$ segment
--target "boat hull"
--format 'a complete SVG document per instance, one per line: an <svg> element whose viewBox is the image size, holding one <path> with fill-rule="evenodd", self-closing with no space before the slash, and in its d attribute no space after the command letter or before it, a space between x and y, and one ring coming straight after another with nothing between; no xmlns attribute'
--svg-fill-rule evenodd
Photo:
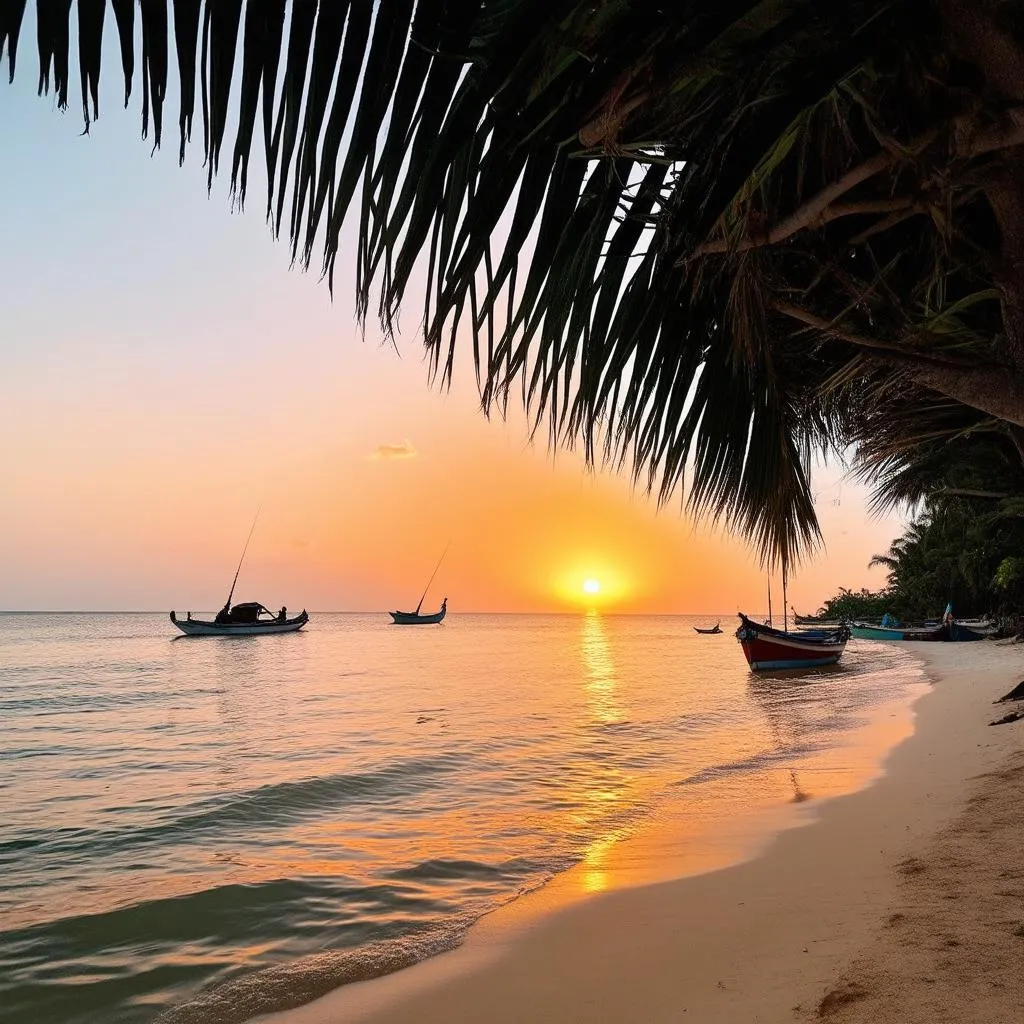
<svg viewBox="0 0 1024 1024"><path fill-rule="evenodd" d="M754 671L763 671L814 668L837 663L843 654L849 634L847 630L840 629L830 633L823 631L817 635L791 633L758 624L741 615L741 625L736 634L750 667Z"/></svg>
<svg viewBox="0 0 1024 1024"><path fill-rule="evenodd" d="M305 611L298 616L284 621L268 621L253 623L223 624L202 620L180 620L171 612L171 621L187 636L252 636L296 632L304 627L310 618Z"/></svg>
<svg viewBox="0 0 1024 1024"><path fill-rule="evenodd" d="M899 629L883 627L878 627L862 624L854 624L850 626L851 635L855 638L873 640L904 640L907 631L901 628Z"/></svg>
<svg viewBox="0 0 1024 1024"><path fill-rule="evenodd" d="M413 613L397 611L389 612L394 624L403 625L416 625L437 624L443 621L447 612L443 610L436 613L424 615Z"/></svg>
<svg viewBox="0 0 1024 1024"><path fill-rule="evenodd" d="M950 625L943 625L928 629L903 628L899 629L872 626L863 624L855 624L850 627L852 636L861 639L890 641L939 642L966 642L986 639L986 635L955 622Z"/></svg>

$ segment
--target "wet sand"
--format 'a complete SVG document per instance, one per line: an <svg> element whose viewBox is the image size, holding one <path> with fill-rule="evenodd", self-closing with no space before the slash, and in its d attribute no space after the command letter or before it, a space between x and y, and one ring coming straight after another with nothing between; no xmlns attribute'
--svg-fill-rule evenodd
<svg viewBox="0 0 1024 1024"><path fill-rule="evenodd" d="M298 1010L258 1019L276 1024L514 1021L614 1022L766 1022L825 1019L840 1022L1007 1022L1024 1020L1024 856L1020 815L1024 793L1024 722L988 727L1010 708L991 704L1024 676L1024 649L989 644L914 644L936 685L916 704L916 732L888 755L884 776L868 789L823 803L813 826L785 831L756 859L695 877L615 891L553 910L551 891L530 896L475 926L462 947L384 979L350 985Z"/></svg>

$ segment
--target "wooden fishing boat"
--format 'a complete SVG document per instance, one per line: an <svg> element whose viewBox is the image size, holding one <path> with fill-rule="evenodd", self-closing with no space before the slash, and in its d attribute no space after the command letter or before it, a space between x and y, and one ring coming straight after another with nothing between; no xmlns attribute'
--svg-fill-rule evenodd
<svg viewBox="0 0 1024 1024"><path fill-rule="evenodd" d="M938 642L965 642L985 639L987 634L969 628L958 622L953 621L945 624L928 627L903 627L897 628L877 626L865 623L853 623L850 628L851 636L860 639L891 641Z"/></svg>
<svg viewBox="0 0 1024 1024"><path fill-rule="evenodd" d="M225 605L216 615L213 621L194 619L189 611L184 620L177 618L175 611L171 610L170 619L182 633L192 636L246 636L284 633L298 631L308 622L309 616L305 609L297 616L289 618L285 606L275 615L259 602L246 602L232 606L232 599L242 565L259 516L258 509L247 537Z"/></svg>
<svg viewBox="0 0 1024 1024"><path fill-rule="evenodd" d="M851 632L845 625L833 630L821 630L798 632L777 629L751 620L741 613L739 617L742 622L736 633L751 669L755 671L808 668L834 664L840 660Z"/></svg>
<svg viewBox="0 0 1024 1024"><path fill-rule="evenodd" d="M716 634L720 634L723 632L720 627L720 623L716 623L715 627L709 628L702 628L694 626L694 630L699 634L709 635Z"/></svg>
<svg viewBox="0 0 1024 1024"><path fill-rule="evenodd" d="M854 638L874 640L904 640L908 630L903 627L889 627L877 626L861 622L853 622L850 627L851 634ZM922 630L918 632L926 632Z"/></svg>
<svg viewBox="0 0 1024 1024"><path fill-rule="evenodd" d="M435 613L421 614L418 609L414 612L393 611L389 612L394 624L408 625L417 624L437 624L445 619L447 599L445 598L439 610Z"/></svg>
<svg viewBox="0 0 1024 1024"><path fill-rule="evenodd" d="M184 634L191 636L247 636L295 632L301 629L310 619L305 608L299 615L289 618L285 615L272 613L260 603L246 602L224 609L213 621L193 619L190 612L185 620L178 619L174 611L170 611L170 619Z"/></svg>
<svg viewBox="0 0 1024 1024"><path fill-rule="evenodd" d="M447 609L447 596L443 600L440 608L437 612L424 614L421 611L424 600L450 546L450 542L446 546L432 573L420 598L416 608L414 612L396 611L389 612L393 623L398 625L435 624L441 623L445 617Z"/></svg>

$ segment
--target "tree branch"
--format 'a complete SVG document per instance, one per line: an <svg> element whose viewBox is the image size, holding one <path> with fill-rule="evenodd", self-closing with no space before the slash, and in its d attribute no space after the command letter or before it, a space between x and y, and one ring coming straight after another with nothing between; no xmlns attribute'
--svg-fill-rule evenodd
<svg viewBox="0 0 1024 1024"><path fill-rule="evenodd" d="M970 497L995 500L1001 500L1013 497L1011 494L964 488L943 487L933 492L932 496L951 497Z"/></svg>
<svg viewBox="0 0 1024 1024"><path fill-rule="evenodd" d="M820 220L827 210L838 198L872 177L896 163L903 154L895 151L882 150L873 157L850 170L835 182L826 187L763 235L744 238L733 246L723 239L707 240L695 248L692 256L731 251L745 251L751 248L778 243L806 227L826 221ZM919 152L938 137L938 130L933 130L911 141L905 149L911 152ZM894 207L888 207L884 212L889 212ZM842 212L839 216L850 215Z"/></svg>
<svg viewBox="0 0 1024 1024"><path fill-rule="evenodd" d="M970 156L978 156L983 154L1024 144L1024 122L1016 122L1008 126L999 126L988 129L975 135L969 142L963 155Z"/></svg>
<svg viewBox="0 0 1024 1024"><path fill-rule="evenodd" d="M838 327L835 322L824 319L794 304L777 300L774 304L776 311L856 347L884 353L887 361L918 365L922 364L935 365L954 370L963 369L963 364L925 353L909 349L905 346L890 342L853 333Z"/></svg>

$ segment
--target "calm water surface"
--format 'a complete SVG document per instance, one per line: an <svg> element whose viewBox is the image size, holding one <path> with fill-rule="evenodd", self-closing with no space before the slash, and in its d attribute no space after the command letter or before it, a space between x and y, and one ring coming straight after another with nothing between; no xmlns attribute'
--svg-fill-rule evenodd
<svg viewBox="0 0 1024 1024"><path fill-rule="evenodd" d="M921 687L921 673L908 656L877 644L850 644L842 668L807 678L754 678L731 634L698 638L685 617L515 616L452 615L441 628L400 629L378 615L315 615L306 632L270 638L174 638L164 616L9 614L0 622L0 1020L39 1022L244 1021L259 1012L297 1003L345 981L373 976L453 945L472 921L583 859L595 848L639 830L654 816L698 837L736 828L763 806L850 791L875 773L886 725Z"/></svg>

